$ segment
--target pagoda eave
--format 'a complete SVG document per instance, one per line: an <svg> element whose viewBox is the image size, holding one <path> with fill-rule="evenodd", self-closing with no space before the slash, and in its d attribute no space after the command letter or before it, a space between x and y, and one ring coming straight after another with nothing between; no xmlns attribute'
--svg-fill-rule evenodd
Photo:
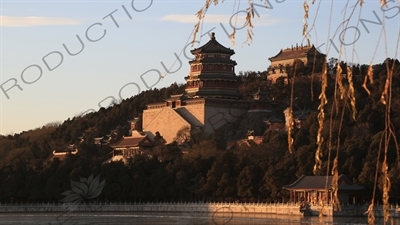
<svg viewBox="0 0 400 225"><path fill-rule="evenodd" d="M213 73L207 74L208 73L204 73L197 76L198 79L207 80L220 80L233 81L231 80L237 81L238 78L236 76L232 75L227 75L223 76L214 74Z"/></svg>
<svg viewBox="0 0 400 225"><path fill-rule="evenodd" d="M191 53L191 54L195 55L203 53L214 53L216 54L221 53L226 54L233 55L235 54L234 50L228 49L219 49L215 50L199 49L195 49L190 51Z"/></svg>
<svg viewBox="0 0 400 225"><path fill-rule="evenodd" d="M205 63L212 63L219 64L232 65L236 66L237 65L236 61L228 59L214 58L206 58L208 59L197 60L193 60L189 61L189 64L193 64L196 63L200 64Z"/></svg>

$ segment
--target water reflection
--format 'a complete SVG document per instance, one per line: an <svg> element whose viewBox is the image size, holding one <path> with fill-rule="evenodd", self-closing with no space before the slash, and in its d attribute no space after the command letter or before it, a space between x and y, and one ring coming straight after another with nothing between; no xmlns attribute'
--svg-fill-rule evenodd
<svg viewBox="0 0 400 225"><path fill-rule="evenodd" d="M81 213L72 212L63 214L57 213L4 213L0 214L0 224L6 224L39 225L37 224L50 225L91 224L110 224L121 225L125 224L146 225L237 225L263 225L267 224L276 225L363 225L368 225L366 217L307 217L269 214L244 214L222 213L194 212L196 213L150 213L142 212L122 213L118 212L96 213L91 212ZM384 225L383 218L377 218L375 225ZM393 219L393 225L400 225L400 219Z"/></svg>

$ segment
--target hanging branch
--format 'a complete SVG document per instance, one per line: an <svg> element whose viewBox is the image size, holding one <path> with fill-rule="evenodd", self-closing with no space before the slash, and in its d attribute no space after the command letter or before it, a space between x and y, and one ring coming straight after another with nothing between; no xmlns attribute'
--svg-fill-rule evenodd
<svg viewBox="0 0 400 225"><path fill-rule="evenodd" d="M376 193L378 176L379 167L381 150L382 150L383 134L382 136L379 145L378 155L377 158L375 175L374 180L374 185L371 202L369 206L367 211L363 214L368 214L368 224L370 225L374 225L375 223L374 205Z"/></svg>
<svg viewBox="0 0 400 225"><path fill-rule="evenodd" d="M312 45L310 43L310 37L307 31L308 29L308 21L307 21L309 17L309 6L307 2L307 0L305 0L303 4L304 13L303 24L303 31L302 33L305 38L307 41L308 46Z"/></svg>
<svg viewBox="0 0 400 225"><path fill-rule="evenodd" d="M372 72L373 74L372 64L370 64L368 68L367 74L364 78L364 81L362 86L368 94L369 95L371 95L371 93L367 86L367 84L368 80L370 84L373 84L373 77Z"/></svg>
<svg viewBox="0 0 400 225"><path fill-rule="evenodd" d="M327 103L326 91L328 82L327 79L327 69L325 63L322 70L321 93L319 97L320 101L320 105L318 107L319 112L318 116L318 120L319 126L317 134L317 147L318 145L315 155L315 163L313 171L315 175L320 168L321 168L322 164L322 158L321 160L322 154L322 146L324 142L322 135L323 128L324 124L325 113L324 112L324 107Z"/></svg>
<svg viewBox="0 0 400 225"><path fill-rule="evenodd" d="M353 120L356 120L356 115L357 111L356 106L356 102L354 86L353 81L352 69L348 66L347 67L347 79L349 83L349 89L347 93L350 100L350 105L352 109L352 116Z"/></svg>
<svg viewBox="0 0 400 225"><path fill-rule="evenodd" d="M202 22L206 14L209 7L210 7L211 3L215 3L213 4L216 5L219 3L219 0L206 0L204 6L195 14L198 19L197 23L195 25L194 34L193 32L192 46L193 46L196 40L196 37Z"/></svg>
<svg viewBox="0 0 400 225"><path fill-rule="evenodd" d="M253 30L254 27L252 23L252 19L254 18L254 8L253 4L249 2L250 6L246 9L246 21L245 23L247 27L247 38L245 44L246 42L249 46L251 43L253 38L252 38L254 34L252 30ZM233 37L234 39L234 34Z"/></svg>
<svg viewBox="0 0 400 225"><path fill-rule="evenodd" d="M392 78L395 62L393 62L392 68L389 68L389 60L386 61L387 75L384 89L381 96L381 101L385 106L385 129L384 136L385 134L384 151L384 159L382 165L382 189L383 191L382 196L384 216L384 222L388 222L390 218L390 214L389 209L390 208L389 201L389 194L391 186L390 179L388 175L387 154L391 137L391 120L390 113L391 109L392 87Z"/></svg>

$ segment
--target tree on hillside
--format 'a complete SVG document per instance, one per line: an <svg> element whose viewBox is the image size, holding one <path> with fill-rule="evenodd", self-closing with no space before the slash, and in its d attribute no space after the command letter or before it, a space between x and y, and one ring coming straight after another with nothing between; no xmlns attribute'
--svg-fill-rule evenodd
<svg viewBox="0 0 400 225"><path fill-rule="evenodd" d="M160 145L164 145L166 144L166 140L161 135L158 131L155 133L154 141L154 145L156 146Z"/></svg>
<svg viewBox="0 0 400 225"><path fill-rule="evenodd" d="M253 201L255 201L259 195L258 193L262 176L260 172L261 170L262 169L254 165L250 165L243 168L243 169L240 173L237 179L237 186L238 196L239 196L246 199L250 199Z"/></svg>
<svg viewBox="0 0 400 225"><path fill-rule="evenodd" d="M289 79L289 80L293 77L295 76L296 78L299 77L307 75L311 75L312 74L307 74L308 70L307 72L306 67L303 61L299 59L295 59L291 65L286 65L286 73Z"/></svg>
<svg viewBox="0 0 400 225"><path fill-rule="evenodd" d="M183 126L182 128L177 131L176 136L174 140L179 144L185 146L187 146L191 148L193 143L192 142L191 128L188 126Z"/></svg>

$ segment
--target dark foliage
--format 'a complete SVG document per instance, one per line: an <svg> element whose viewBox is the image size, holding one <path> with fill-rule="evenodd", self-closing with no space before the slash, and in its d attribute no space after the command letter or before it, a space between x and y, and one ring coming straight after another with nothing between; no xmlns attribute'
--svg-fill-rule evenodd
<svg viewBox="0 0 400 225"><path fill-rule="evenodd" d="M109 157L111 147L95 145L93 140L115 131L116 135L110 142L116 141L128 132L128 120L140 115L146 104L161 101L171 94L182 93L185 86L174 84L167 88L149 90L108 108L103 108L96 112L66 120L62 124L49 126L13 135L0 136L0 152L3 156L0 169L0 202L24 202L59 201L62 192L69 189L71 179L77 181L82 177L88 177L92 174L101 174L101 179L106 179L107 183L100 195L92 200L109 201L196 201L200 200L243 201L288 201L288 193L282 190L282 186L291 183L303 174L312 175L318 125L316 118L317 113L312 113L300 128L295 128L292 134L294 139L294 154L289 154L287 148L287 133L258 127L257 132L264 133L264 143L259 145L253 144L226 150L226 141L232 138L242 138L249 127L259 125L259 118L243 117L219 130L208 139L197 140L185 149L186 154L181 153L182 146L175 144L165 145L161 134L157 134L157 143L153 151L153 158L138 154L126 164L120 162L104 163ZM387 59L384 63L374 66L374 83L368 85L371 97L361 86L367 71L367 66L352 65L357 102L357 116L355 122L351 117L351 110L348 103L342 101L340 105L332 108L333 85L329 86L328 94L329 100L326 107L324 139L328 141L330 132L329 127L332 123L332 135L331 156L328 160L328 143L324 147L323 158L325 162L318 175L326 175L333 163L327 164L339 151L339 173L347 176L355 183L365 185L364 199L368 201L372 193L377 160L382 161L382 157L378 158L384 126L384 107L379 101L385 84L387 68L386 63L396 65L393 75L393 88L391 120L397 137L400 131L400 62ZM282 113L289 103L291 83L286 84L280 79L274 85L265 81L266 72L248 72L240 74L241 85L240 90L245 97L260 86L270 90L270 97L278 104L273 113ZM316 110L319 102L320 83L308 76L310 68L299 63L295 75L291 68L285 68L295 78L294 93L294 107L300 110L305 109ZM390 176L392 184L391 201L399 201L400 169L396 146L393 137L390 142L389 153ZM80 151L77 155L69 155L63 160L46 161L55 149L75 143ZM338 62L331 58L328 63L330 74L334 74ZM342 108L345 110L342 126L340 126ZM84 142L80 141L83 134Z"/></svg>

